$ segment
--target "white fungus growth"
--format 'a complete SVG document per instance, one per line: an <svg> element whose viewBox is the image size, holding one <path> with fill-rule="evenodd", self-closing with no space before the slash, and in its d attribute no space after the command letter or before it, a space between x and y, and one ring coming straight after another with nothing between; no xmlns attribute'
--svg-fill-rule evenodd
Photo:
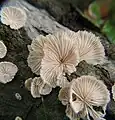
<svg viewBox="0 0 115 120"><path fill-rule="evenodd" d="M17 66L14 64L10 62L0 62L0 82L5 84L6 83L12 81L12 80L17 72L18 70Z"/></svg>
<svg viewBox="0 0 115 120"><path fill-rule="evenodd" d="M7 7L3 7L1 11L1 22L6 25L9 25L11 29L18 29L24 26L26 22L27 17L25 11L23 9L16 7L11 6Z"/></svg>
<svg viewBox="0 0 115 120"><path fill-rule="evenodd" d="M87 117L88 120L90 120L89 114L94 120L101 119L103 119L103 117L105 114L106 107L108 103L110 100L109 92L106 87L102 81L96 79L95 77L91 76L82 76L76 79L73 79L69 87L62 88L59 93L59 99L62 103L63 105L67 105L66 111L66 115L72 120L74 120L78 117L82 118ZM101 111L96 111L94 108L94 106L102 108L103 112Z"/></svg>
<svg viewBox="0 0 115 120"><path fill-rule="evenodd" d="M22 100L22 98L20 94L19 93L15 93L15 96L17 100Z"/></svg>
<svg viewBox="0 0 115 120"><path fill-rule="evenodd" d="M7 49L5 45L1 40L0 43L0 58L4 58L7 52Z"/></svg>
<svg viewBox="0 0 115 120"><path fill-rule="evenodd" d="M100 41L99 37L96 37L95 34L91 33L92 32L82 31L78 31L76 34L76 45L79 51L79 59L80 59L79 61L85 60L87 63L92 64L100 64L104 63L105 59L105 53L104 48Z"/></svg>
<svg viewBox="0 0 115 120"><path fill-rule="evenodd" d="M36 75L41 75L41 77L45 83L54 88L57 86L63 87L69 84L68 80L64 77L65 75L65 73L70 74L76 70L75 66L76 67L80 61L84 60L89 63L92 64L96 64L103 63L105 59L104 47L102 45L99 38L97 37L93 34L89 32L85 31L80 31L76 32L70 31L60 31L56 33L55 32L52 36L51 34L45 36L40 36L33 40L31 45L29 46L28 47L30 54L29 52L28 61L28 66L31 68L32 72L38 74Z"/></svg>
<svg viewBox="0 0 115 120"><path fill-rule="evenodd" d="M14 119L17 120L22 120L22 118L18 116Z"/></svg>
<svg viewBox="0 0 115 120"><path fill-rule="evenodd" d="M45 41L45 37L41 35L40 36L33 40L31 46L28 46L29 52L30 52L27 60L29 68L30 67L32 71L32 72L37 74L38 76L40 74L41 62L42 59L44 55L43 50L44 43Z"/></svg>
<svg viewBox="0 0 115 120"><path fill-rule="evenodd" d="M52 86L51 88L48 84L44 83L44 82L40 77L36 77L32 80L31 85L31 93L34 98L41 97L40 95L45 95L49 94L52 90Z"/></svg>

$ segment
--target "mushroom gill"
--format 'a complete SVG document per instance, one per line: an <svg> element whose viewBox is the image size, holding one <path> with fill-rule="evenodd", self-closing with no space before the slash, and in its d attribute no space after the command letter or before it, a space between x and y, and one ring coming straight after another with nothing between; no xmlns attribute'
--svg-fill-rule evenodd
<svg viewBox="0 0 115 120"><path fill-rule="evenodd" d="M68 89L67 88L62 88L59 93L59 100L63 103L61 104L67 105L66 111L66 115L72 120L73 120L79 117L82 118L87 117L88 120L90 120L90 116L95 120L99 119L103 119L103 117L105 114L106 107L108 103L110 100L109 92L106 87L102 81L96 79L95 77L91 76L82 76L76 79L73 79ZM94 108L96 107L101 107L102 109L102 111L96 111Z"/></svg>

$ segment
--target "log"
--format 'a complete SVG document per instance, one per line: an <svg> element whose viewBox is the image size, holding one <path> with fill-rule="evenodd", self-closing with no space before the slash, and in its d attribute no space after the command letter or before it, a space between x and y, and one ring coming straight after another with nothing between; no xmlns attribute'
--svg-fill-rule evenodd
<svg viewBox="0 0 115 120"><path fill-rule="evenodd" d="M44 5L42 0L40 0L33 4L32 2L31 4L26 1L22 0L10 0L3 6L10 6L10 5L24 8L28 17L26 25L22 28L18 30L13 30L9 28L9 26L4 25L0 22L0 38L5 44L7 46L8 52L5 58L0 59L0 61L8 61L12 62L18 66L19 70L15 77L13 81L9 83L4 85L0 83L0 120L14 120L16 116L20 116L24 120L61 120L66 120L68 119L65 114L65 108L58 99L59 88L53 89L50 95L44 96L42 98L34 99L24 86L25 80L31 77L35 77L36 75L32 73L31 69L29 68L27 63L27 59L29 52L26 46L31 44L32 40L41 34L43 35L52 34L55 32L62 30L71 30L76 31L85 29L94 32L98 37L99 35L104 46L106 51L106 55L108 59L104 65L95 65L95 66L87 64L85 61L80 62L76 69L77 72L73 73L69 76L68 74L67 77L70 81L74 78L84 75L91 75L95 76L99 79L103 80L107 87L111 93L111 88L115 80L115 56L114 52L115 47L109 43L106 37L105 37L100 33L98 28L97 28L84 18L80 15L78 11L76 11L75 6L73 6L75 1L67 3L64 1L68 6L63 5L62 2L51 1L56 5L56 9L53 4L49 4L48 0L45 0ZM107 111L106 120L111 120L115 119L115 103L111 97L111 101L108 106ZM17 100L15 96L16 92L20 94L23 100ZM60 5L62 6L64 12L60 12Z"/></svg>

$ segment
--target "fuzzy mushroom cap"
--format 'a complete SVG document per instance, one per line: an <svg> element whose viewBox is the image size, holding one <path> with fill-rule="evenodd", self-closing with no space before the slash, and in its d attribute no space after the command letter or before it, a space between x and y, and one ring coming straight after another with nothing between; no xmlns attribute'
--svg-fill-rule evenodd
<svg viewBox="0 0 115 120"><path fill-rule="evenodd" d="M5 56L7 52L7 49L5 45L1 40L0 43L0 58L6 57Z"/></svg>
<svg viewBox="0 0 115 120"><path fill-rule="evenodd" d="M53 87L56 87L57 84L57 80L58 76L63 76L64 73L68 73L69 74L75 71L76 70L75 67L78 63L77 59L78 60L79 59L78 52L76 52L76 45L74 43L74 39L75 33L73 32L69 32L65 31L67 32L59 32L53 35L47 35L46 38L47 39L45 43L44 44L43 50L44 52L44 56L41 63L41 69L40 74L43 80L48 84Z"/></svg>
<svg viewBox="0 0 115 120"><path fill-rule="evenodd" d="M76 34L76 43L77 47L79 50L80 61L85 60L87 63L92 64L100 64L104 63L105 59L105 51L103 46L100 41L99 37L96 37L93 33L85 31L78 31Z"/></svg>
<svg viewBox="0 0 115 120"><path fill-rule="evenodd" d="M17 72L18 70L17 66L14 64L10 62L0 62L0 82L5 84L6 83L12 81L12 80Z"/></svg>
<svg viewBox="0 0 115 120"><path fill-rule="evenodd" d="M18 29L24 26L27 18L25 11L20 8L15 7L11 6L9 7L3 7L1 11L1 22L6 25L10 25L10 28L13 29Z"/></svg>
<svg viewBox="0 0 115 120"><path fill-rule="evenodd" d="M44 55L43 48L45 40L45 37L41 35L40 36L36 38L36 39L32 41L31 46L28 46L29 51L29 55L27 60L29 68L30 67L32 71L32 72L38 75L40 74L41 62L42 59Z"/></svg>
<svg viewBox="0 0 115 120"><path fill-rule="evenodd" d="M36 77L32 80L31 85L31 93L34 98L40 97L40 95L45 95L49 94L52 90L52 89L49 85L45 84L41 78L40 77Z"/></svg>
<svg viewBox="0 0 115 120"><path fill-rule="evenodd" d="M104 114L100 112L101 113L96 112L93 108L93 106L102 107L102 108L105 114L105 109L107 105L107 104L110 100L109 92L104 84L105 83L103 83L95 78L96 77L90 76L83 76L79 78L73 80L70 87L70 97L69 101L71 106L73 110L76 114L83 110L85 108L86 111L89 112L90 116L92 116L94 119L95 120L99 118L104 115Z"/></svg>

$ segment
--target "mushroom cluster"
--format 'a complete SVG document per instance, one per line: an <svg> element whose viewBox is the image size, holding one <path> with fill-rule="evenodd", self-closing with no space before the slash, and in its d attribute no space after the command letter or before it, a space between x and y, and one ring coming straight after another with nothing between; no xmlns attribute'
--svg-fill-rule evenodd
<svg viewBox="0 0 115 120"><path fill-rule="evenodd" d="M54 88L57 86L58 86L62 87L63 85L59 84L64 82L64 83L68 82L65 78L64 80L65 73L70 74L76 70L75 66L76 67L80 61L85 60L89 63L92 64L103 63L105 58L104 48L100 41L100 39L90 32L84 31L78 31L77 33L72 31L61 31L52 35L42 36L41 35L34 40L33 40L31 45L28 46L29 50L28 62L28 66L31 68L32 72L38 74L36 75L41 75L41 77L45 83Z"/></svg>
<svg viewBox="0 0 115 120"><path fill-rule="evenodd" d="M108 102L110 101L109 92L106 87L102 81L96 79L95 77L91 76L82 76L76 79L73 79L69 86L67 87L62 88L59 93L59 99L62 103L62 104L67 106L66 111L66 115L72 120L76 120L78 118L82 118L87 117L88 120L92 120L89 118L93 118L93 120L102 119L100 120L104 119L103 117L105 114L106 107ZM102 108L98 111L95 110L95 107L99 108L100 107Z"/></svg>
<svg viewBox="0 0 115 120"><path fill-rule="evenodd" d="M25 82L25 87L30 91L32 96L35 98L40 97L40 95L45 95L49 94L52 90L52 87L51 87L47 84L43 82L43 81L40 77L36 77L32 79L32 78L27 79Z"/></svg>
<svg viewBox="0 0 115 120"><path fill-rule="evenodd" d="M27 59L28 65L31 69L33 73L41 77L30 78L25 81L25 86L31 93L34 98L40 97L42 95L46 95L50 93L55 86L60 86L61 88L60 92L58 97L62 104L66 106L66 114L71 120L75 120L78 118L85 118L85 117L89 120L93 119L94 120L104 120L105 111L107 105L110 100L109 92L103 82L99 80L92 76L82 76L76 79L73 79L71 82L66 79L66 74L70 74L76 71L76 67L80 61L85 60L87 63L95 65L96 64L103 64L105 60L105 55L104 48L100 41L100 38L91 33L92 32L82 31L75 32L67 30L65 31L60 31L51 35L51 34L45 36L41 35L32 41L31 45L28 45L29 55ZM23 9L11 6L9 7L3 7L0 14L1 16L1 22L6 25L9 25L11 29L15 29L15 30L19 29L25 25L27 17L25 12ZM10 62L0 62L0 82L4 84L11 81L14 77L18 70L17 66ZM0 58L2 58L6 55L7 51L6 47L2 41L0 41ZM115 84L112 89L113 95L114 100L115 98ZM15 95L18 100L22 99L20 95L17 92ZM22 119L17 117L14 119ZM96 109L94 108L98 108L98 112Z"/></svg>

